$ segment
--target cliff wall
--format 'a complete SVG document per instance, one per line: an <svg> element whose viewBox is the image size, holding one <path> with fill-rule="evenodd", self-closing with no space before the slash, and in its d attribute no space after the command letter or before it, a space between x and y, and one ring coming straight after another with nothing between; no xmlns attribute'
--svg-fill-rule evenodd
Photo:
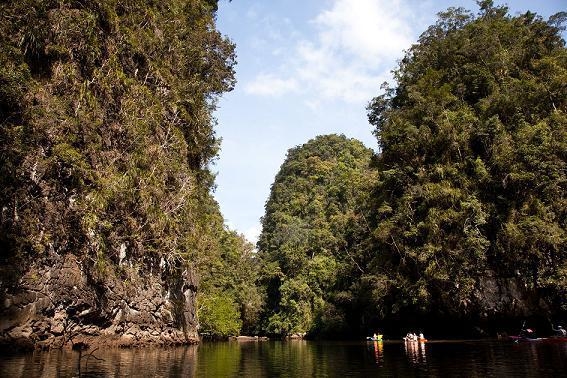
<svg viewBox="0 0 567 378"><path fill-rule="evenodd" d="M196 279L190 269L168 269L163 262L155 271L139 268L125 261L116 269L121 271L119 275L108 267L103 273L87 267L71 254L59 255L53 252L48 257L34 263L14 288L5 294L0 313L0 344L5 347L21 349L90 346L126 346L191 344L198 341L194 303L196 288Z"/></svg>

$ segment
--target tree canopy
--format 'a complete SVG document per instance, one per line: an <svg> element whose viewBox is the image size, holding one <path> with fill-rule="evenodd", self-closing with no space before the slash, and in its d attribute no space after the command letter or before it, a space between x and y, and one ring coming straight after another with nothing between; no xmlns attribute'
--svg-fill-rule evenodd
<svg viewBox="0 0 567 378"><path fill-rule="evenodd" d="M439 18L405 54L394 73L396 84L371 101L367 111L381 150L375 156L358 142L334 135L317 138L290 151L274 181L262 223L263 230L258 244L268 299L263 328L270 333L367 332L392 323L410 323L418 315L422 326L429 322L446 328L445 320L480 322L512 317L539 316L545 319L565 316L567 287L567 51L561 33L565 14L557 14L546 21L532 12L510 17L506 7L495 7L491 1L482 1L477 15L458 7L439 13Z"/></svg>
<svg viewBox="0 0 567 378"><path fill-rule="evenodd" d="M338 335L364 332L382 322L407 319L416 315L457 319L489 319L500 316L566 316L567 310L567 50L561 35L567 12L545 20L531 11L515 17L489 0L479 1L478 15L460 8L448 8L405 54L394 73L395 84L370 101L367 111L380 148L378 153L343 135L323 135L289 150L270 190L257 251L240 235L227 228L211 193L215 181L209 165L220 150L213 115L218 96L234 87L235 46L215 29L216 0L124 1L24 0L0 2L0 297L30 265L52 253L77 255L91 278L103 281L107 273L127 278L124 260L134 269L180 276L182 268L200 273L200 288L196 300L202 331L221 336L239 333Z"/></svg>
<svg viewBox="0 0 567 378"><path fill-rule="evenodd" d="M340 332L348 325L341 306L350 306L354 300L351 290L351 278L359 274L359 256L362 237L367 231L364 207L371 192L373 172L368 168L373 155L371 150L363 146L361 142L338 135L328 135L317 137L303 145L289 150L272 186L262 223L263 229L258 243L264 282L267 286L267 302L264 327L269 333L282 334L313 332L322 332L331 327Z"/></svg>
<svg viewBox="0 0 567 378"><path fill-rule="evenodd" d="M380 292L377 305L392 313L403 310L466 315L505 311L519 315L519 309L487 308L482 282L493 277L519 279L531 293L545 299L550 307L541 308L541 312L566 310L567 268L567 185L567 55L557 14L548 21L530 12L514 17L508 16L506 7L494 7L491 1L484 1L477 16L463 10L451 8L440 14L438 22L427 30L401 61L395 75L397 85L371 101L368 110L381 150L378 167L380 176L373 234L376 244L375 266L381 274L388 277L386 289Z"/></svg>
<svg viewBox="0 0 567 378"><path fill-rule="evenodd" d="M125 262L142 272L163 271L175 277L187 267L202 273L209 270L224 249L231 248L231 253L245 253L249 248L234 244L231 232L224 229L222 216L211 194L215 178L208 165L218 152L219 141L215 134L213 113L218 95L234 88L235 46L215 29L216 0L126 1L23 0L1 2L0 7L0 198L2 211L0 229L0 292L9 289L32 263L52 253L78 255L86 272L103 282L109 273L127 279L127 272L119 266ZM219 278L204 274L203 288L212 288L210 281Z"/></svg>

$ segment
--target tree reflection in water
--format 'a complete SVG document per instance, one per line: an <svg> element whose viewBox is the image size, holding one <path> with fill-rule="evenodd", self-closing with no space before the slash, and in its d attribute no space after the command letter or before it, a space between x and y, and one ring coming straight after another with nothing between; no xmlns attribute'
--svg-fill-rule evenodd
<svg viewBox="0 0 567 378"><path fill-rule="evenodd" d="M394 341L377 342L357 341L272 341L259 342L205 342L197 346L176 348L104 349L93 351L97 358L82 359L80 373L86 377L280 377L375 376L494 376L501 377L514 376L521 372L523 376L564 376L567 369L567 343L511 343L499 341L437 341L429 343ZM78 363L79 353L71 351L47 351L24 354L0 354L0 376L15 377L75 377L79 375Z"/></svg>

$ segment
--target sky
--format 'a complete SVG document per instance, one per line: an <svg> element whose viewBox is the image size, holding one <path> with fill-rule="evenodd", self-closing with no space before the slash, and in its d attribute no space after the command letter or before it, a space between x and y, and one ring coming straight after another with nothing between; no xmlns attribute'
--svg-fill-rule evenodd
<svg viewBox="0 0 567 378"><path fill-rule="evenodd" d="M373 97L381 94L381 84L387 81L393 84L391 73L403 55L426 29L437 21L437 13L451 7L462 7L477 13L479 9L474 0L240 0L220 0L217 18L217 29L236 44L237 59L236 74L236 89L220 97L215 115L218 122L216 133L222 140L220 156L211 168L217 173L215 195L227 225L255 243L261 231L261 220L272 183L289 149L305 143L319 135L335 133L358 139L377 152L378 145L367 119L366 106ZM510 0L506 2L495 0L494 5L508 5L511 16L531 10L546 19L557 12L567 11L567 0Z"/></svg>

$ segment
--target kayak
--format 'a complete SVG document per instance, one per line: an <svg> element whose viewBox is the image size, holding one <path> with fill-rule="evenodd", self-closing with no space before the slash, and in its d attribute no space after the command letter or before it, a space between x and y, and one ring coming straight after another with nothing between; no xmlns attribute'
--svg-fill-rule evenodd
<svg viewBox="0 0 567 378"><path fill-rule="evenodd" d="M383 341L381 334L380 336L374 337L370 337L370 336L366 338L368 342L369 341Z"/></svg>
<svg viewBox="0 0 567 378"><path fill-rule="evenodd" d="M407 342L427 342L427 339L425 338L421 338L413 339L404 337L403 340Z"/></svg>
<svg viewBox="0 0 567 378"><path fill-rule="evenodd" d="M545 341L548 342L567 342L567 336L554 336L546 338L545 337Z"/></svg>
<svg viewBox="0 0 567 378"><path fill-rule="evenodd" d="M544 341L548 339L549 338L533 338L522 336L509 336L509 339L515 342L535 342Z"/></svg>

